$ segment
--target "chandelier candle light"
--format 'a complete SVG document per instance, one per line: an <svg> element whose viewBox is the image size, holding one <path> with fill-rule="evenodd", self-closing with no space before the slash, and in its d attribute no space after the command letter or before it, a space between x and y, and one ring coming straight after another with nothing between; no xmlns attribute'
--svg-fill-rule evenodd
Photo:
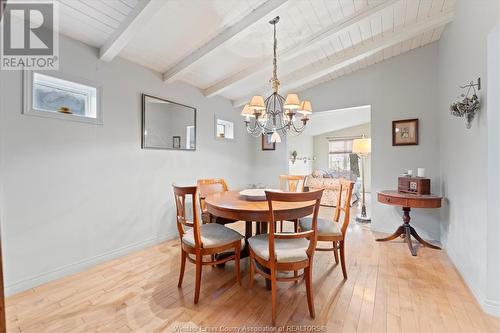
<svg viewBox="0 0 500 333"><path fill-rule="evenodd" d="M365 159L371 151L371 139L364 136L362 138L353 140L352 152L359 155L361 158L361 162L362 194L362 203L361 214L355 218L357 222L367 223L371 222L371 218L367 214L366 210L365 193L365 171L364 169Z"/></svg>
<svg viewBox="0 0 500 333"><path fill-rule="evenodd" d="M300 101L297 94L288 94L285 100L278 92L280 82L277 76L277 48L276 25L279 21L279 16L268 22L273 25L274 31L273 64L273 75L269 82L272 84L273 93L265 99L259 95L253 96L249 104L246 104L241 113L245 118L245 125L248 133L256 137L263 135L271 134L271 142L281 142L281 137L287 134L294 135L300 134L304 129L309 119L308 116L312 113L312 109L310 101Z"/></svg>

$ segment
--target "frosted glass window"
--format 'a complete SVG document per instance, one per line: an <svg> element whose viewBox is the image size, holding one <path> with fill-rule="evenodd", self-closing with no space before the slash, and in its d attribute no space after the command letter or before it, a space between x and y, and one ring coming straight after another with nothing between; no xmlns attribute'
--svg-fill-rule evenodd
<svg viewBox="0 0 500 333"><path fill-rule="evenodd" d="M44 112L54 112L96 119L97 117L97 88L42 74L33 73L32 106L33 110Z"/></svg>

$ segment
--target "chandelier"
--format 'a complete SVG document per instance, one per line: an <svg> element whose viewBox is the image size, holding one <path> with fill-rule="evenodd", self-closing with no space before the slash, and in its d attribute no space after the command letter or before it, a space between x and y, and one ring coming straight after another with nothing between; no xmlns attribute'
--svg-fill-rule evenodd
<svg viewBox="0 0 500 333"><path fill-rule="evenodd" d="M265 99L259 95L253 96L249 104L246 104L241 113L245 118L245 125L248 133L256 137L271 134L271 142L281 142L281 136L289 135L298 135L304 130L309 119L308 115L312 113L312 109L310 101L300 101L297 94L288 94L286 99L278 93L280 82L277 76L277 49L276 26L280 18L279 16L268 22L273 25L274 31L273 58L273 71L272 78L268 81L272 84L273 93Z"/></svg>

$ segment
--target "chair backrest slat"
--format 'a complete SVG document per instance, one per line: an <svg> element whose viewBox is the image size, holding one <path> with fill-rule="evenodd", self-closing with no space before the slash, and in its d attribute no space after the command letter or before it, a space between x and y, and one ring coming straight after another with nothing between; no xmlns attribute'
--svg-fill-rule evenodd
<svg viewBox="0 0 500 333"><path fill-rule="evenodd" d="M352 193L354 184L353 182L346 180L341 180L340 183L337 198L336 207L334 213L334 221L339 222L340 220L341 212L343 212L343 218L341 230L344 236L350 221L350 213Z"/></svg>
<svg viewBox="0 0 500 333"><path fill-rule="evenodd" d="M201 179L197 180L198 193L199 197L201 210L204 212L206 210L205 201L205 197L210 194L228 191L228 186L224 179L218 178L212 179Z"/></svg>
<svg viewBox="0 0 500 333"><path fill-rule="evenodd" d="M195 243L195 247L202 247L200 228L198 221L198 215L196 203L197 197L197 186L186 186L184 187L173 185L174 196L176 205L176 223L181 240L185 233L184 226L188 227L193 228L194 239ZM186 198L190 196L191 197L193 217L193 221L188 221L186 217Z"/></svg>
<svg viewBox="0 0 500 333"><path fill-rule="evenodd" d="M281 191L292 192L304 192L305 180L305 176L297 175L280 175L280 189Z"/></svg>
<svg viewBox="0 0 500 333"><path fill-rule="evenodd" d="M269 209L269 255L270 261L274 262L276 261L275 254L275 239L288 239L305 238L309 239L309 246L307 250L307 253L309 257L313 256L316 247L317 235L317 221L322 193L323 193L323 189L315 191L298 193L265 191ZM274 225L276 221L273 206L273 202L310 202L310 206L314 206L312 224L311 230L305 232L293 233L275 233Z"/></svg>

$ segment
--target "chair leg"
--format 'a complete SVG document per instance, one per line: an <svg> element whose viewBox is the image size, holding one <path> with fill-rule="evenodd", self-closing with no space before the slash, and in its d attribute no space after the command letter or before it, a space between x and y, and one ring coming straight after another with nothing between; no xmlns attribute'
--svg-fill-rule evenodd
<svg viewBox="0 0 500 333"><path fill-rule="evenodd" d="M297 219L293 221L294 225L294 232L297 233L298 233L298 222L299 220Z"/></svg>
<svg viewBox="0 0 500 333"><path fill-rule="evenodd" d="M181 288L182 286L183 278L185 270L186 258L187 258L187 254L181 247L181 264L179 277L178 284L178 288Z"/></svg>
<svg viewBox="0 0 500 333"><path fill-rule="evenodd" d="M276 309L277 305L276 303L277 289L276 272L275 267L271 268L271 293L272 313L272 325L276 327Z"/></svg>
<svg viewBox="0 0 500 333"><path fill-rule="evenodd" d="M345 261L345 250L344 241L340 241L340 258L343 275L344 279L347 279L347 275Z"/></svg>
<svg viewBox="0 0 500 333"><path fill-rule="evenodd" d="M249 266L250 264L249 271L249 288L253 288L254 280L254 259L252 254L250 251L249 262Z"/></svg>
<svg viewBox="0 0 500 333"><path fill-rule="evenodd" d="M195 287L194 304L197 304L199 300L199 297L201 285L202 265L202 256L197 254L196 259L196 272L195 283Z"/></svg>
<svg viewBox="0 0 500 333"><path fill-rule="evenodd" d="M211 256L211 261L215 261L216 260L216 256L217 255L213 254ZM214 269L217 265L214 264L211 265Z"/></svg>
<svg viewBox="0 0 500 333"><path fill-rule="evenodd" d="M237 283L241 286L240 267L241 248L241 247L239 244L235 249L235 263L236 279Z"/></svg>
<svg viewBox="0 0 500 333"><path fill-rule="evenodd" d="M294 270L294 277L297 277L298 275L298 271L296 270ZM298 280L295 280L294 283L298 283Z"/></svg>
<svg viewBox="0 0 500 333"><path fill-rule="evenodd" d="M333 243L333 251L336 265L337 263L338 265L339 261L338 253L337 250L338 252L337 242L335 241L331 243Z"/></svg>
<svg viewBox="0 0 500 333"><path fill-rule="evenodd" d="M313 297L312 286L312 267L310 266L306 268L305 269L305 277L306 287L307 299L309 311L311 318L315 319L315 313Z"/></svg>
<svg viewBox="0 0 500 333"><path fill-rule="evenodd" d="M280 221L280 231L283 232L283 221Z"/></svg>

